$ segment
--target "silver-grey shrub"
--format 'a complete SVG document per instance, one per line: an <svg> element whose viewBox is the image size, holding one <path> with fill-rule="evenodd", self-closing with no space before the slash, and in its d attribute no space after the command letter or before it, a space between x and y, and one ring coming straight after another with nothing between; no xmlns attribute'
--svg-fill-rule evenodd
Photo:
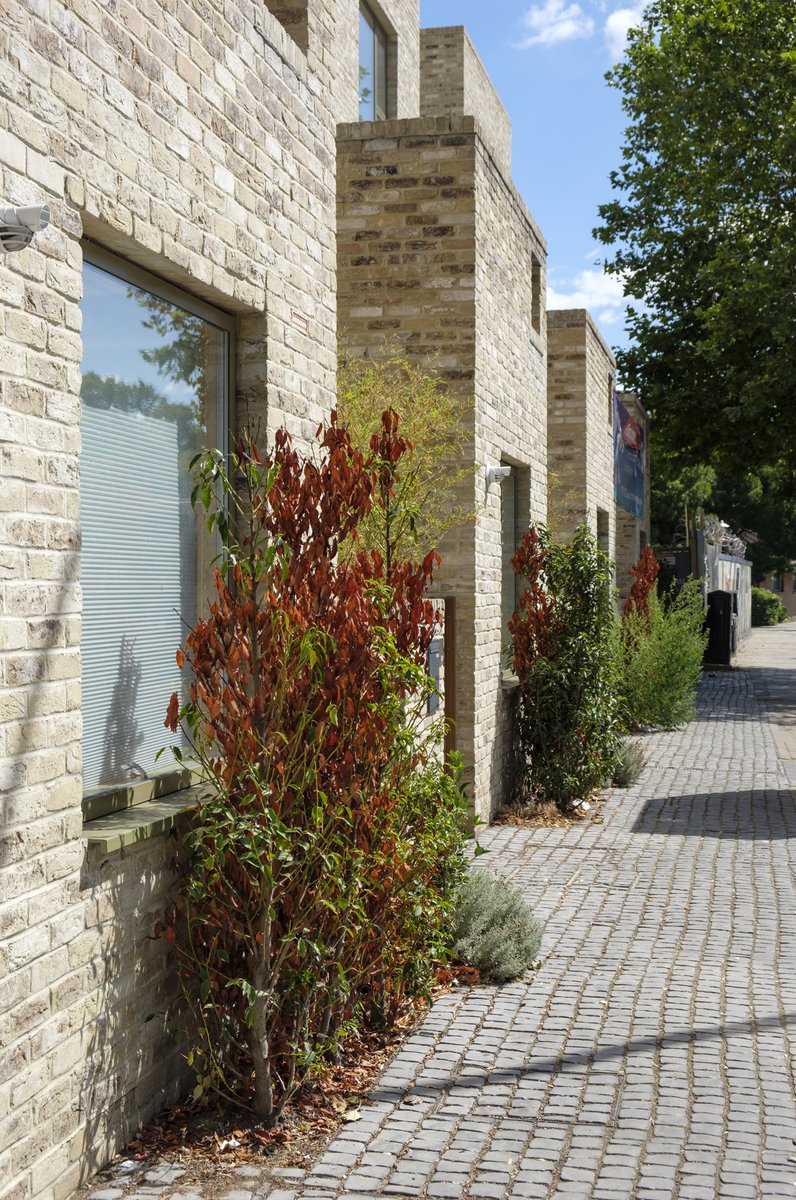
<svg viewBox="0 0 796 1200"><path fill-rule="evenodd" d="M484 978L498 982L504 982L515 979L532 966L537 959L541 942L541 928L518 888L476 869L469 874L460 889L455 912L453 952L458 961L477 968Z"/></svg>
<svg viewBox="0 0 796 1200"><path fill-rule="evenodd" d="M633 786L638 780L642 772L646 759L641 743L637 741L626 741L621 744L611 783L613 787L624 788Z"/></svg>

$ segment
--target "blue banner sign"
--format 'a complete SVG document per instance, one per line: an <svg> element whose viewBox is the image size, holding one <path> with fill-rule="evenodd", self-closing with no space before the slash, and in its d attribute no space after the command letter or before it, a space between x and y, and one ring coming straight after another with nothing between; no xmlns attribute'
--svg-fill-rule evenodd
<svg viewBox="0 0 796 1200"><path fill-rule="evenodd" d="M614 478L616 503L640 520L644 517L644 430L623 405L614 390Z"/></svg>

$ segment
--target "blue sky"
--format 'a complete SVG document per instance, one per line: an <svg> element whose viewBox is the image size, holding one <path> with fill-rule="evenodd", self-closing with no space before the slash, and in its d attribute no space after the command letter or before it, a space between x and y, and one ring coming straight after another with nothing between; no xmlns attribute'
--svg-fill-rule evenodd
<svg viewBox="0 0 796 1200"><path fill-rule="evenodd" d="M617 91L607 86L603 75L623 53L627 28L639 22L643 4L628 0L436 0L421 0L421 21L424 26L464 24L513 121L513 177L548 242L548 307L588 307L610 345L626 345L621 287L597 266L600 253L590 232L598 222L597 205L612 198L608 173L619 164L624 120Z"/></svg>

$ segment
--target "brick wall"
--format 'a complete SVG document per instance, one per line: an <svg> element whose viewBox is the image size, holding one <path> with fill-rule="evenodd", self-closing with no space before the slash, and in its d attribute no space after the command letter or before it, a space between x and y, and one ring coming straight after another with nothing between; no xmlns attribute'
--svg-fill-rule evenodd
<svg viewBox="0 0 796 1200"><path fill-rule="evenodd" d="M550 528L556 538L570 540L578 524L586 523L613 559L616 552L616 509L614 498L612 391L616 373L615 360L588 312L582 309L549 311L547 323L548 343L548 443ZM605 523L598 528L598 512L602 513Z"/></svg>
<svg viewBox="0 0 796 1200"><path fill-rule="evenodd" d="M99 860L81 841L79 502L81 235L236 315L238 322L238 405L272 429L284 420L303 439L331 407L335 365L335 288L333 46L339 38L336 4L311 0L296 42L269 8L243 0L221 6L85 1L78 5L13 5L0 31L0 79L6 103L0 113L0 196L5 203L51 203L53 223L27 250L0 258L0 672L0 779L3 826L0 860L0 1198L54 1197L60 1200L171 1093L178 1075L156 1022L145 1025L142 1017L167 998L163 947L146 940L166 894L173 843L161 837Z"/></svg>
<svg viewBox="0 0 796 1200"><path fill-rule="evenodd" d="M481 140L473 117L428 117L420 120L340 127L338 143L338 296L340 333L351 353L377 355L401 345L413 360L445 380L471 410L472 459L480 468L459 499L479 513L476 525L452 531L443 542L439 589L455 597L456 691L456 742L469 766L472 800L478 816L489 817L505 793L506 709L501 688L501 532L499 484L485 490L485 467L508 461L527 472L526 513L544 519L545 475L545 331L532 328L534 307L529 282L536 274L539 291L544 289L545 246L513 187L504 179Z"/></svg>
<svg viewBox="0 0 796 1200"><path fill-rule="evenodd" d="M421 115L436 116L445 114L475 117L481 140L495 159L502 174L510 179L511 167L511 123L492 81L488 76L464 26L422 29L420 35Z"/></svg>
<svg viewBox="0 0 796 1200"><path fill-rule="evenodd" d="M518 471L520 531L546 519L547 489L546 404L546 244L519 194L498 166L488 146L478 138L476 160L476 292L475 461L484 468L503 463L513 465ZM487 820L509 796L512 788L513 694L502 685L503 650L509 636L501 623L502 574L500 484L483 491L484 470L479 473L481 507L475 529L475 571L476 585L472 656L474 667L474 797L478 815ZM542 315L539 329L534 328L535 314Z"/></svg>

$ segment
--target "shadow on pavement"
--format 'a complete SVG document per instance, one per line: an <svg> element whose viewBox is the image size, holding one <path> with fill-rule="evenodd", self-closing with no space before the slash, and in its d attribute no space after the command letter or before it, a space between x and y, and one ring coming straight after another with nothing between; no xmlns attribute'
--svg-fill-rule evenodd
<svg viewBox="0 0 796 1200"><path fill-rule="evenodd" d="M796 804L791 790L774 787L768 789L718 793L694 794L654 799L647 802L633 825L633 832L739 840L780 840L796 836Z"/></svg>
<svg viewBox="0 0 796 1200"><path fill-rule="evenodd" d="M601 1047L594 1051L581 1051L519 1064L515 1067L485 1072L478 1071L428 1082L407 1090L398 1088L378 1087L369 1096L371 1102L397 1103L409 1096L413 1098L431 1098L442 1092L454 1092L464 1089L482 1089L488 1085L513 1084L524 1078L582 1071L600 1062L629 1057L640 1054L646 1055L674 1046L709 1041L727 1041L735 1035L745 1036L770 1030L780 1031L796 1025L796 1012L784 1013L784 1020L778 1015L708 1027L678 1030L660 1035L650 1035Z"/></svg>

